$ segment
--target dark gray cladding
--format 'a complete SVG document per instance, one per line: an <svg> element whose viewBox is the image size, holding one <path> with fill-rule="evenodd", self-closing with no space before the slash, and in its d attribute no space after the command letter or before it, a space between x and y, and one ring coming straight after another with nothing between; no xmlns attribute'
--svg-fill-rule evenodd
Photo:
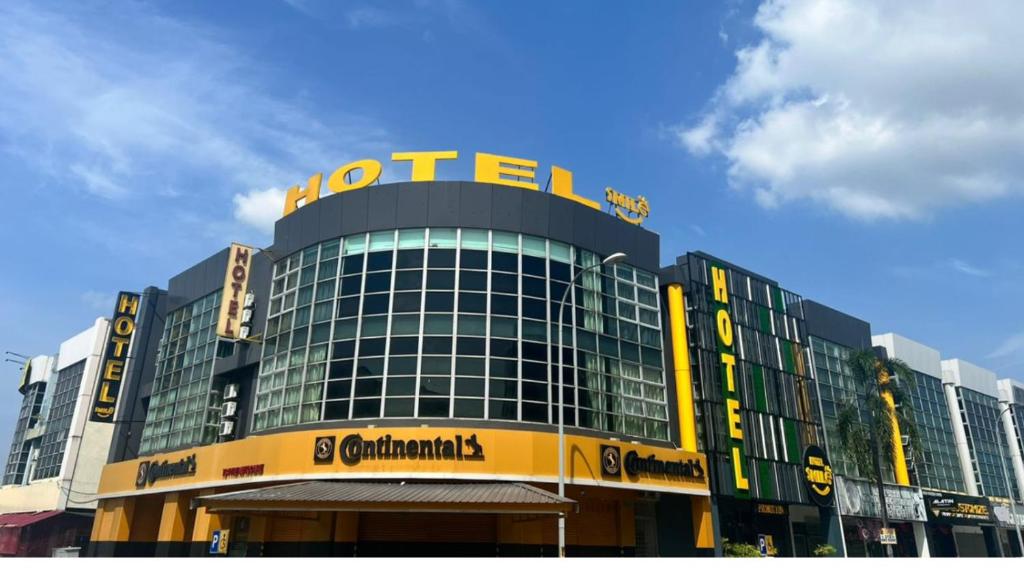
<svg viewBox="0 0 1024 576"><path fill-rule="evenodd" d="M645 270L656 271L659 267L659 240L657 234L570 200L546 193L510 186L458 181L454 182L415 182L378 185L335 195L325 189L317 202L300 208L275 224L275 244L271 249L275 258L280 258L324 240L365 232L400 228L455 227L487 229L520 233L553 239L604 255L619 251L629 254L628 263Z"/></svg>
<svg viewBox="0 0 1024 576"><path fill-rule="evenodd" d="M804 299L803 304L806 326L809 336L818 337L854 349L863 349L871 347L871 328L868 322L839 311L814 301Z"/></svg>

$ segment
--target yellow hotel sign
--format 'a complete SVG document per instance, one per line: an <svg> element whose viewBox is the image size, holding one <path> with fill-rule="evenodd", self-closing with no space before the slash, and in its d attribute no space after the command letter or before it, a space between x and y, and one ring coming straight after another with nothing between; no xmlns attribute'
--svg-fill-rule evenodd
<svg viewBox="0 0 1024 576"><path fill-rule="evenodd" d="M150 493L301 479L377 479L400 478L527 481L553 483L558 480L557 434L519 430L439 427L380 427L323 429L275 433L105 465L99 487L100 499ZM708 495L707 458L701 453L582 436L566 435L566 478L572 484ZM193 462L188 474L164 475L156 482L138 483L141 469L151 467L154 460L162 463ZM241 467L257 469L260 474L244 478L228 477L226 471ZM621 456L621 466L610 468L602 459L611 449Z"/></svg>
<svg viewBox="0 0 1024 576"><path fill-rule="evenodd" d="M540 190L536 177L538 162L534 160L478 152L475 156L475 182L513 186L536 191ZM327 179L327 188L334 193L342 193L367 187L379 181L383 168L380 161L373 159L362 159L344 165L335 170ZM394 152L391 157L393 162L411 162L411 182L434 181L438 161L457 160L458 151ZM317 173L310 177L305 187L297 185L287 189L282 216L287 216L299 208L317 201L320 197L324 173ZM573 190L573 174L569 170L552 165L549 180L551 193L600 211L600 203L575 194ZM616 214L620 219L638 225L650 211L647 202L642 196L633 201L632 211L627 204L617 204ZM626 203L631 198L617 193Z"/></svg>

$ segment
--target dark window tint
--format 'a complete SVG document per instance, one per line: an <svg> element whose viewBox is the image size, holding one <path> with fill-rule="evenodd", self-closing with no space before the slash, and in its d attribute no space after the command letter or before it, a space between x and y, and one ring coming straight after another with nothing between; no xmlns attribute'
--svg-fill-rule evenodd
<svg viewBox="0 0 1024 576"><path fill-rule="evenodd" d="M460 290L486 291L487 286L487 281L486 272L461 271L460 274Z"/></svg>
<svg viewBox="0 0 1024 576"><path fill-rule="evenodd" d="M516 381L512 380L491 380L489 383L489 393L492 398L499 398L514 399L518 397L518 385Z"/></svg>
<svg viewBox="0 0 1024 576"><path fill-rule="evenodd" d="M514 294L518 293L518 276L511 274L494 273L492 276L492 283L491 288L493 292L501 293Z"/></svg>
<svg viewBox="0 0 1024 576"><path fill-rule="evenodd" d="M359 349L359 354L361 357L374 356L383 356L384 354L387 340L384 338L367 338L360 340Z"/></svg>
<svg viewBox="0 0 1024 576"><path fill-rule="evenodd" d="M356 400L353 409L353 418L375 418L379 417L380 411L380 398L375 399L361 400Z"/></svg>
<svg viewBox="0 0 1024 576"><path fill-rule="evenodd" d="M544 280L536 278L522 277L522 290L524 295L533 296L541 298L547 298L547 284Z"/></svg>
<svg viewBox="0 0 1024 576"><path fill-rule="evenodd" d="M445 396L449 395L451 383L449 377L429 376L422 376L420 383L420 392L421 396Z"/></svg>
<svg viewBox="0 0 1024 576"><path fill-rule="evenodd" d="M457 348L456 352L458 356L481 356L485 355L486 340L482 338L460 337L457 342Z"/></svg>
<svg viewBox="0 0 1024 576"><path fill-rule="evenodd" d="M454 304L454 294L451 292L428 292L426 295L426 306L425 310L429 312L449 312L453 310Z"/></svg>
<svg viewBox="0 0 1024 576"><path fill-rule="evenodd" d="M522 262L523 274L538 276L546 276L546 260L542 258L523 255Z"/></svg>
<svg viewBox="0 0 1024 576"><path fill-rule="evenodd" d="M336 380L328 381L327 386L327 399L347 399L351 394L351 380L345 379L347 380Z"/></svg>
<svg viewBox="0 0 1024 576"><path fill-rule="evenodd" d="M393 308L393 312L416 312L420 310L420 307L422 295L420 292L415 292L411 293L396 293L394 297Z"/></svg>
<svg viewBox="0 0 1024 576"><path fill-rule="evenodd" d="M538 422L548 422L548 412L546 404L539 404L524 402L522 405L522 417L523 421Z"/></svg>
<svg viewBox="0 0 1024 576"><path fill-rule="evenodd" d="M342 378L351 378L354 362L351 360L343 360L341 361L337 361L331 362L329 372L329 378L333 379Z"/></svg>
<svg viewBox="0 0 1024 576"><path fill-rule="evenodd" d="M490 342L491 346L491 355L496 357L511 358L515 358L518 356L517 341L504 339L492 338Z"/></svg>
<svg viewBox="0 0 1024 576"><path fill-rule="evenodd" d="M418 338L414 336L410 337L396 337L391 339L390 355L409 355L417 353L418 342Z"/></svg>
<svg viewBox="0 0 1024 576"><path fill-rule="evenodd" d="M354 274L362 272L363 264L363 254L348 256L343 258L342 273L345 275Z"/></svg>
<svg viewBox="0 0 1024 576"><path fill-rule="evenodd" d="M492 269L494 270L512 272L518 272L518 254L498 252L494 252L492 255Z"/></svg>
<svg viewBox="0 0 1024 576"><path fill-rule="evenodd" d="M455 396L461 396L484 397L484 379L480 378L456 378L455 383Z"/></svg>
<svg viewBox="0 0 1024 576"><path fill-rule="evenodd" d="M382 376L384 360L383 358L371 358L369 359L360 359L356 366L356 373L357 377L370 376Z"/></svg>
<svg viewBox="0 0 1024 576"><path fill-rule="evenodd" d="M396 273L395 286L395 291L406 290L418 290L422 288L422 270L411 270L409 271L400 271Z"/></svg>
<svg viewBox="0 0 1024 576"><path fill-rule="evenodd" d="M417 363L417 357L413 356L405 356L401 357L390 357L388 365L388 373L392 375L408 375L416 373Z"/></svg>
<svg viewBox="0 0 1024 576"><path fill-rule="evenodd" d="M454 417L461 418L484 418L484 400L456 398L454 402Z"/></svg>
<svg viewBox="0 0 1024 576"><path fill-rule="evenodd" d="M567 283L572 277L572 273L571 268L568 264L551 260L550 263L550 276L552 279L561 280Z"/></svg>
<svg viewBox="0 0 1024 576"><path fill-rule="evenodd" d="M483 376L485 373L485 362L484 358L458 357L456 360L456 374L461 375Z"/></svg>
<svg viewBox="0 0 1024 576"><path fill-rule="evenodd" d="M387 270L391 268L393 253L389 251L377 252L369 253L367 257L367 271Z"/></svg>
<svg viewBox="0 0 1024 576"><path fill-rule="evenodd" d="M449 337L435 337L429 336L423 338L423 347L422 354L438 354L451 355L452 339Z"/></svg>
<svg viewBox="0 0 1024 576"><path fill-rule="evenodd" d="M518 316L518 298L513 296L493 295L491 297L491 314L514 316Z"/></svg>
<svg viewBox="0 0 1024 576"><path fill-rule="evenodd" d="M459 297L459 312L465 312L486 313L486 294L480 293L460 292Z"/></svg>
<svg viewBox="0 0 1024 576"><path fill-rule="evenodd" d="M510 360L492 359L490 362L490 373L492 377L503 378L516 378L518 375L518 368L516 360Z"/></svg>
<svg viewBox="0 0 1024 576"><path fill-rule="evenodd" d="M385 417L412 417L414 413L415 401L413 398L388 398L385 402Z"/></svg>
<svg viewBox="0 0 1024 576"><path fill-rule="evenodd" d="M421 268L423 265L423 259L424 257L422 249L415 249L411 250L399 250L397 253L397 259L396 266L398 269L413 268Z"/></svg>
<svg viewBox="0 0 1024 576"><path fill-rule="evenodd" d="M390 294L374 294L364 296L363 307L363 315L384 314L387 312L390 299Z"/></svg>
<svg viewBox="0 0 1024 576"><path fill-rule="evenodd" d="M329 402L325 403L324 412L324 420L338 420L347 419L349 414L349 400L337 402Z"/></svg>
<svg viewBox="0 0 1024 576"><path fill-rule="evenodd" d="M455 268L455 250L451 249L429 249L428 266L431 268Z"/></svg>
<svg viewBox="0 0 1024 576"><path fill-rule="evenodd" d="M368 379L357 379L355 390L355 398L381 396L382 386L382 380L379 378L370 378Z"/></svg>
<svg viewBox="0 0 1024 576"><path fill-rule="evenodd" d="M390 290L391 280L391 272L379 272L379 273L366 274L366 282L364 290L365 293L380 292L385 292Z"/></svg>
<svg viewBox="0 0 1024 576"><path fill-rule="evenodd" d="M522 304L523 308L522 314L524 317L542 320L546 319L547 307L547 301L530 298L523 298Z"/></svg>
<svg viewBox="0 0 1024 576"><path fill-rule="evenodd" d="M448 417L449 411L449 400L446 398L421 398L419 406L419 417Z"/></svg>
<svg viewBox="0 0 1024 576"><path fill-rule="evenodd" d="M526 379L546 382L548 379L548 365L545 363L532 362L524 361L522 364L522 377L525 381Z"/></svg>
<svg viewBox="0 0 1024 576"><path fill-rule="evenodd" d="M339 300L338 309L338 317L353 317L358 315L359 311L359 296L349 298L343 298Z"/></svg>
<svg viewBox="0 0 1024 576"><path fill-rule="evenodd" d="M466 269L475 269L480 270L487 269L487 252L474 250L462 250L460 262L461 268Z"/></svg>
<svg viewBox="0 0 1024 576"><path fill-rule="evenodd" d="M332 358L336 359L343 358L351 358L354 356L355 342L354 340L335 342L333 346Z"/></svg>
<svg viewBox="0 0 1024 576"><path fill-rule="evenodd" d="M491 419L510 420L517 420L517 407L516 402L500 401L493 400L489 402L489 416Z"/></svg>
<svg viewBox="0 0 1024 576"><path fill-rule="evenodd" d="M389 377L386 382L386 395L390 397L393 396L411 396L415 394L416 379L413 375L409 377Z"/></svg>
<svg viewBox="0 0 1024 576"><path fill-rule="evenodd" d="M353 276L343 277L341 283L340 296L349 296L359 294L361 290L362 276L357 275Z"/></svg>

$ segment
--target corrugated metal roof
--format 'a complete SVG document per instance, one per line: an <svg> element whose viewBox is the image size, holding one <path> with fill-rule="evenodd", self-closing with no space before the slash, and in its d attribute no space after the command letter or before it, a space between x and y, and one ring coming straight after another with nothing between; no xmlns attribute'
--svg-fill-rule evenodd
<svg viewBox="0 0 1024 576"><path fill-rule="evenodd" d="M64 512L56 509L49 511L45 511L25 513L18 513L0 514L0 528L20 528L61 514Z"/></svg>
<svg viewBox="0 0 1024 576"><path fill-rule="evenodd" d="M333 481L310 481L207 496L197 498L197 503L211 508L226 510L241 506L275 505L289 509L295 508L314 509L321 504L327 509L387 509L390 504L397 509L425 509L437 504L438 509L452 508L471 509L481 511L512 511L516 505L535 511L557 511L570 509L575 501L524 483L416 483L412 482L390 483Z"/></svg>

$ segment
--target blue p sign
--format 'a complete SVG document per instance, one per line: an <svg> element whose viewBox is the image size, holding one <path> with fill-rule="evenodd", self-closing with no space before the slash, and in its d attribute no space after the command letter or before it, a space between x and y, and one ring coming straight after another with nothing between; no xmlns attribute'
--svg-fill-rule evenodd
<svg viewBox="0 0 1024 576"><path fill-rule="evenodd" d="M767 540L764 535L758 535L758 544L760 555L764 557L768 556L768 551Z"/></svg>
<svg viewBox="0 0 1024 576"><path fill-rule="evenodd" d="M221 534L219 530L213 531L211 543L209 550L209 554L217 554L219 553Z"/></svg>

